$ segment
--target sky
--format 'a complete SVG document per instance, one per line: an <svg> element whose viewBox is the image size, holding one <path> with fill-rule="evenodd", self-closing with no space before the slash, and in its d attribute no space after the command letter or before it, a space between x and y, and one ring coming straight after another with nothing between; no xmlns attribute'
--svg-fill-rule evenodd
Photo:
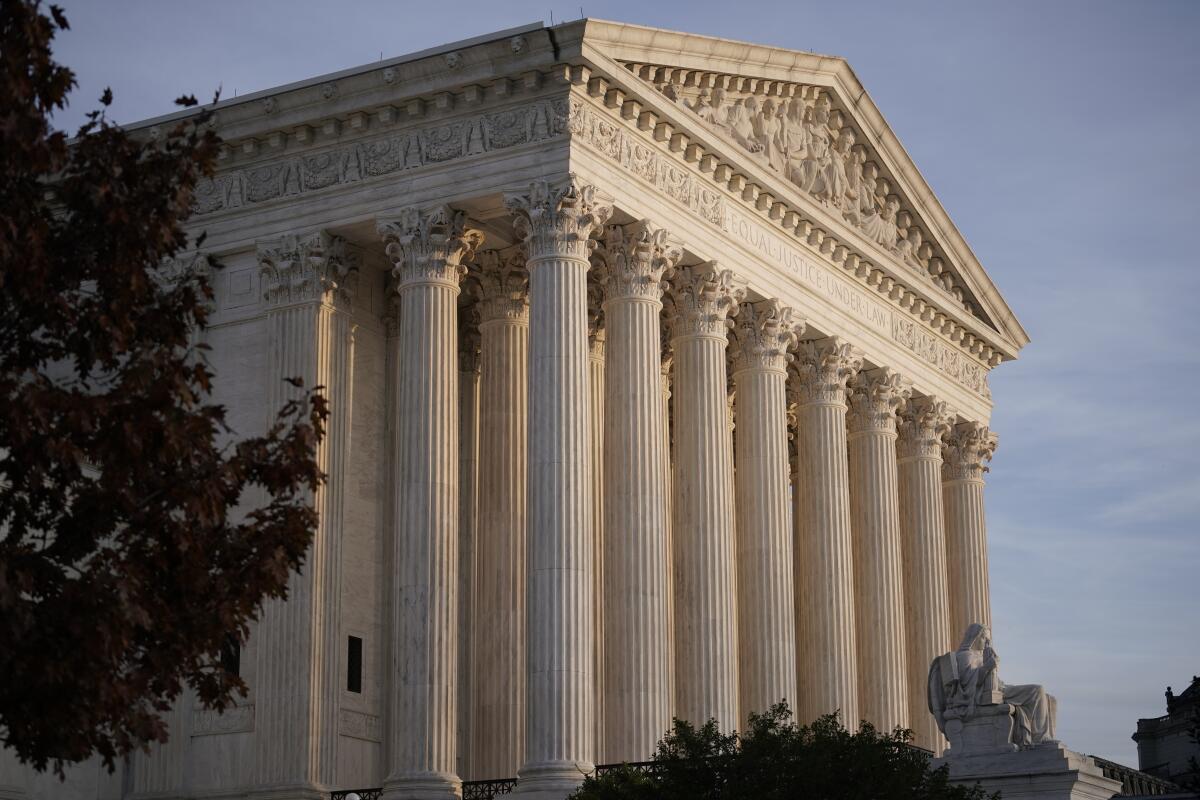
<svg viewBox="0 0 1200 800"><path fill-rule="evenodd" d="M998 367L990 377L1000 443L986 487L995 644L1006 683L1043 683L1059 700L1059 737L1073 749L1138 766L1132 735L1138 718L1164 715L1164 689L1182 690L1200 669L1200 264L1200 145L1200 2L1139 2L787 2L681 0L556 2L318 2L314 0L58 0L73 25L57 42L56 57L79 72L80 86L60 124L73 129L108 85L116 95L109 117L129 123L173 110L172 99L186 92L206 100L219 85L231 97L522 24L594 17L845 56L1032 338L1018 360Z"/></svg>

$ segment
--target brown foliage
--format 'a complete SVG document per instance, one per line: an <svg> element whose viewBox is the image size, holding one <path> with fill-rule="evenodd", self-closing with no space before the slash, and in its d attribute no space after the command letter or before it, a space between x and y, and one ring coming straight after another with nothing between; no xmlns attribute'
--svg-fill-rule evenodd
<svg viewBox="0 0 1200 800"><path fill-rule="evenodd" d="M212 376L193 332L205 327L212 290L194 259L167 271L159 266L191 246L183 229L197 180L213 171L218 142L201 110L176 125L156 142L141 141L95 112L71 142L48 123L75 83L71 71L53 62L49 45L57 29L68 27L60 10L24 0L0 0L0 740L39 770L100 755L110 767L115 757L168 736L161 715L187 685L209 706L226 707L244 684L218 667L215 657L230 632L242 639L264 598L284 596L290 572L300 568L316 522L310 498L323 477L314 458L327 410L317 390L299 391L265 435L239 439L226 427L224 408L209 401Z"/></svg>

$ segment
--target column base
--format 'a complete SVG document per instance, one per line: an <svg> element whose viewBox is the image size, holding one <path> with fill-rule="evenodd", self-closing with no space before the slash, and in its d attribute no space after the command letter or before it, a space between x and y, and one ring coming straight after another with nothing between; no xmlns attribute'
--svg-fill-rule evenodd
<svg viewBox="0 0 1200 800"><path fill-rule="evenodd" d="M525 800L563 800L581 785L585 777L594 770L594 764L569 761L559 761L526 765L519 770L517 786L512 793L514 797L519 796Z"/></svg>
<svg viewBox="0 0 1200 800"><path fill-rule="evenodd" d="M1056 741L1021 749L1016 752L953 756L953 747L945 757L932 762L933 768L948 763L950 781L964 785L978 784L988 793L999 791L1006 800L1108 800L1121 790L1121 783L1105 777L1092 758L1069 750Z"/></svg>
<svg viewBox="0 0 1200 800"><path fill-rule="evenodd" d="M382 800L450 800L462 797L462 781L453 773L421 772L391 776L386 780L382 796Z"/></svg>

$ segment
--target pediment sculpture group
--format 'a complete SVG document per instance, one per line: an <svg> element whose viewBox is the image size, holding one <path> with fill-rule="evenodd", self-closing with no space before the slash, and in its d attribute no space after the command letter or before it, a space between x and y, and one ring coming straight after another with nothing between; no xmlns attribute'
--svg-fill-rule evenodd
<svg viewBox="0 0 1200 800"><path fill-rule="evenodd" d="M721 131L801 189L813 195L825 207L836 210L850 224L861 230L868 238L899 257L906 264L939 280L940 266L930 260L932 249L919 228L901 208L901 199L890 191L889 183L880 177L878 165L868 160L867 148L856 142L856 133L850 125L842 124L841 112L833 110L829 96L822 94L811 104L802 98L732 96L721 88L702 88L693 100L682 99L673 84L665 84L661 89L667 97L683 105L713 127Z"/></svg>

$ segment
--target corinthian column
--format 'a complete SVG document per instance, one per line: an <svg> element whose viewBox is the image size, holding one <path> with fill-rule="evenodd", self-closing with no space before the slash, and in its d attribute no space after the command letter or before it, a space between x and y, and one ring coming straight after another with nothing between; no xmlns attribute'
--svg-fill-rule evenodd
<svg viewBox="0 0 1200 800"><path fill-rule="evenodd" d="M903 592L896 452L896 413L912 392L897 373L885 368L859 373L852 382L849 422L849 465L858 660L859 711L861 716L882 731L908 727L909 713L907 691Z"/></svg>
<svg viewBox="0 0 1200 800"><path fill-rule="evenodd" d="M846 419L846 385L861 367L861 356L847 343L835 337L803 343L799 348L792 385L797 417L797 476L795 571L799 701L797 718L806 723L821 715L840 710L843 723L853 729L859 722L851 525L849 507Z"/></svg>
<svg viewBox="0 0 1200 800"><path fill-rule="evenodd" d="M983 495L984 485L983 477L997 444L997 437L984 425L974 422L964 422L956 425L945 442L945 457L942 469L943 495L946 525L951 633L959 636L973 622L991 626L986 530Z"/></svg>
<svg viewBox="0 0 1200 800"><path fill-rule="evenodd" d="M941 479L942 441L949 431L953 416L942 401L927 396L913 399L903 408L899 428L898 459L901 539L903 554L906 618L908 703L915 744L940 754L946 745L928 708L927 695L928 670L932 660L952 648L947 591L946 549Z"/></svg>
<svg viewBox="0 0 1200 800"><path fill-rule="evenodd" d="M625 226L609 226L597 257L605 290L604 312L606 337L604 483L604 559L605 735L603 751L608 761L642 761L652 756L657 742L670 727L673 697L668 628L669 556L667 548L666 487L663 474L660 330L662 283L682 253L668 244L666 232L640 222Z"/></svg>
<svg viewBox="0 0 1200 800"><path fill-rule="evenodd" d="M681 269L673 284L671 315L674 374L675 474L672 535L675 589L676 716L699 725L714 717L725 731L738 726L738 676L734 549L735 534L732 445L727 406L726 359L727 330L744 294L730 270L720 270L712 263Z"/></svg>
<svg viewBox="0 0 1200 800"><path fill-rule="evenodd" d="M400 298L398 349L399 382L394 414L396 435L393 536L394 556L388 758L385 798L452 798L460 792L460 780L456 774L457 582L459 486L458 364L457 300L464 259L482 242L482 234L466 228L464 214L444 206L428 210L408 207L397 220L380 222L378 228L387 245Z"/></svg>
<svg viewBox="0 0 1200 800"><path fill-rule="evenodd" d="M572 791L593 767L595 740L592 481L587 303L588 237L607 220L612 208L596 200L594 189L571 176L560 182L535 181L528 193L505 196L506 204L514 214L517 233L527 246L531 304L529 398L531 425L529 435L529 518L527 555L527 720L525 762L520 771L519 793L558 799Z"/></svg>
<svg viewBox="0 0 1200 800"><path fill-rule="evenodd" d="M326 434L316 454L320 469L329 477L312 498L319 520L303 571L290 575L287 601L267 601L257 626L256 783L302 789L333 783L336 765L340 594L340 574L345 466L349 442L352 341L349 311L357 278L357 265L344 240L321 232L259 244L259 252L272 353L267 384L267 407L274 410L295 397L298 390L285 379L299 377L306 389L322 385L330 408Z"/></svg>
<svg viewBox="0 0 1200 800"><path fill-rule="evenodd" d="M781 700L796 702L795 627L792 566L793 548L789 508L786 378L789 353L804 326L790 308L782 308L778 300L743 304L735 326L734 377L736 388L736 415L737 585L741 721L753 712L763 712Z"/></svg>
<svg viewBox="0 0 1200 800"><path fill-rule="evenodd" d="M528 278L522 253L505 256L491 251L479 255L478 281L481 347L480 517L477 638L474 671L477 688L474 732L475 774L481 779L511 777L520 766L524 747L525 709L525 590L527 459L528 434L527 397L529 336Z"/></svg>

